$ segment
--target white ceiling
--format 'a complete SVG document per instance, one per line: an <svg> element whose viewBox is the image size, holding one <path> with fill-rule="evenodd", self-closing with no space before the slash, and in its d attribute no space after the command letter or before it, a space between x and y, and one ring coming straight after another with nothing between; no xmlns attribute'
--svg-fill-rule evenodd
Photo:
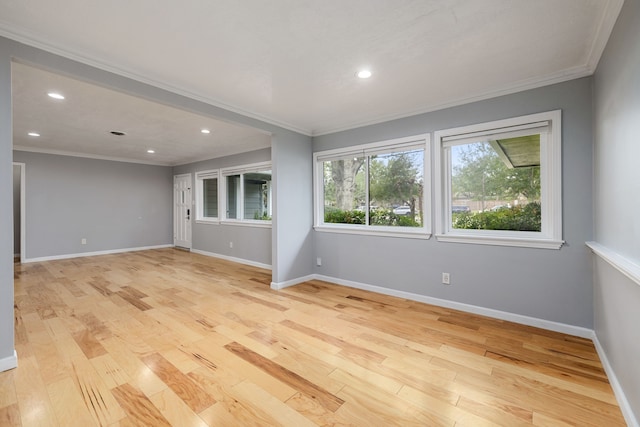
<svg viewBox="0 0 640 427"><path fill-rule="evenodd" d="M14 148L22 150L76 155L163 165L177 165L269 147L271 142L269 134L178 109L14 62L12 66L13 116ZM51 99L47 94L52 91L63 94L64 100ZM114 136L111 131L123 132L125 136ZM39 137L28 136L29 131L39 133ZM210 130L209 134L200 133L202 129ZM148 149L155 150L153 154L146 153Z"/></svg>
<svg viewBox="0 0 640 427"><path fill-rule="evenodd" d="M180 0L99 1L91 0L1 0L0 5L0 34L76 60L309 135L328 133L589 75L594 71L624 0L273 0ZM355 72L364 67L370 68L374 75L368 80L356 79ZM147 102L151 115L154 108Z"/></svg>

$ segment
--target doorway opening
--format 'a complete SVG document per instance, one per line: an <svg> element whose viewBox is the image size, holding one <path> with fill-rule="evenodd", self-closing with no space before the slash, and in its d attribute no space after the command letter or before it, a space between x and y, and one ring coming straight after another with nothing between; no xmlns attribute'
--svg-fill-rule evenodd
<svg viewBox="0 0 640 427"><path fill-rule="evenodd" d="M191 174L174 175L174 246L176 247L190 250L192 245L192 219L192 189Z"/></svg>

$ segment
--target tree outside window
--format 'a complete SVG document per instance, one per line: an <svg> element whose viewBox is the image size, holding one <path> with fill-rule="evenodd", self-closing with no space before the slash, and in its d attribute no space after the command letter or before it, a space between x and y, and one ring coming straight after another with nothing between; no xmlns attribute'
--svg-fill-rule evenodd
<svg viewBox="0 0 640 427"><path fill-rule="evenodd" d="M539 142L539 135L532 135L527 142L532 145L527 148L519 148L520 152L526 150L527 160L525 165L514 166L511 162L501 157L494 147L499 146L496 141L471 143L451 147L452 167L452 188L451 192L452 220L452 227L458 229L475 229L529 231L541 231L541 192ZM510 139L505 139L503 145L507 145Z"/></svg>
<svg viewBox="0 0 640 427"><path fill-rule="evenodd" d="M424 182L424 145L415 146L402 149L379 149L353 156L325 160L321 162L323 185L323 219L325 224L350 224L385 227L422 227L424 220L423 204Z"/></svg>
<svg viewBox="0 0 640 427"><path fill-rule="evenodd" d="M434 132L436 160L435 191L436 208L435 213L436 237L438 241L555 249L562 248L562 188L561 111L557 110L438 131Z"/></svg>

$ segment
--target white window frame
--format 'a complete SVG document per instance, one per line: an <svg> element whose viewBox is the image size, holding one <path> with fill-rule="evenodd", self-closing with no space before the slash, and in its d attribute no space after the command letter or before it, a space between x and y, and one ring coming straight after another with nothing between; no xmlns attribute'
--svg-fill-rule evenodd
<svg viewBox="0 0 640 427"><path fill-rule="evenodd" d="M196 223L219 224L220 220L220 192L221 182L219 170L215 169L216 170L209 170L196 172L195 176L196 184ZM204 217L204 188L203 184L205 179L213 179L213 178L217 179L218 195L218 217Z"/></svg>
<svg viewBox="0 0 640 427"><path fill-rule="evenodd" d="M268 228L272 228L272 220L266 220L244 219L244 180L243 175L247 173L260 172L268 170L272 172L272 181L273 179L272 161L267 161L220 169L219 190L219 205L220 223L226 225L249 226L253 227ZM227 178L234 175L240 175L239 189L237 196L239 201L237 213L237 218L227 218ZM271 187L269 203L271 210L271 217L273 217L272 193L273 189Z"/></svg>
<svg viewBox="0 0 640 427"><path fill-rule="evenodd" d="M435 232L437 241L553 249L560 249L564 242L562 238L562 193L561 128L561 110L547 112L438 131L434 132L435 158ZM451 165L450 146L472 141L482 141L483 136L544 128L540 141L540 161L542 226L540 232L491 230L465 230L452 228L451 199Z"/></svg>
<svg viewBox="0 0 640 427"><path fill-rule="evenodd" d="M323 151L314 153L313 158L314 193L314 230L322 232L340 233L423 239L429 239L431 235L431 212L429 208L431 201L431 172L430 133L412 136ZM421 227L379 226L363 224L352 224L324 223L324 180L322 163L326 161L337 160L346 156L365 156L377 154L406 151L412 149L424 149L423 168L423 204L422 208L423 216L423 223ZM368 195L368 179L366 183Z"/></svg>

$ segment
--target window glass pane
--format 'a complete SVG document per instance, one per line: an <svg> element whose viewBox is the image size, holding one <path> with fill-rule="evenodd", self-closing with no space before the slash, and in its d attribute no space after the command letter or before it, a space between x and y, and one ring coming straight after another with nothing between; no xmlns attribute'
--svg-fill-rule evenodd
<svg viewBox="0 0 640 427"><path fill-rule="evenodd" d="M267 221L271 220L271 170L265 171L252 172L243 174L244 190L244 219L257 220L263 220Z"/></svg>
<svg viewBox="0 0 640 427"><path fill-rule="evenodd" d="M203 216L207 218L218 218L218 182L217 178L210 178L208 179L203 179L202 186L203 184Z"/></svg>
<svg viewBox="0 0 640 427"><path fill-rule="evenodd" d="M451 191L452 229L462 229L506 230L515 231L541 231L540 134L523 136L451 146Z"/></svg>
<svg viewBox="0 0 640 427"><path fill-rule="evenodd" d="M392 226L421 227L423 222L423 215L422 208L424 157L424 149L420 149L373 156L369 157L369 198L370 202L369 219L370 225L381 226Z"/></svg>
<svg viewBox="0 0 640 427"><path fill-rule="evenodd" d="M365 164L365 157L354 157L354 158L326 161L322 162L323 172L324 212L324 223L332 223L365 224L366 215L364 209L366 205Z"/></svg>
<svg viewBox="0 0 640 427"><path fill-rule="evenodd" d="M226 218L231 219L238 219L238 207L240 191L240 175L232 175L226 177L227 190L226 193L226 207L227 211L226 214Z"/></svg>

